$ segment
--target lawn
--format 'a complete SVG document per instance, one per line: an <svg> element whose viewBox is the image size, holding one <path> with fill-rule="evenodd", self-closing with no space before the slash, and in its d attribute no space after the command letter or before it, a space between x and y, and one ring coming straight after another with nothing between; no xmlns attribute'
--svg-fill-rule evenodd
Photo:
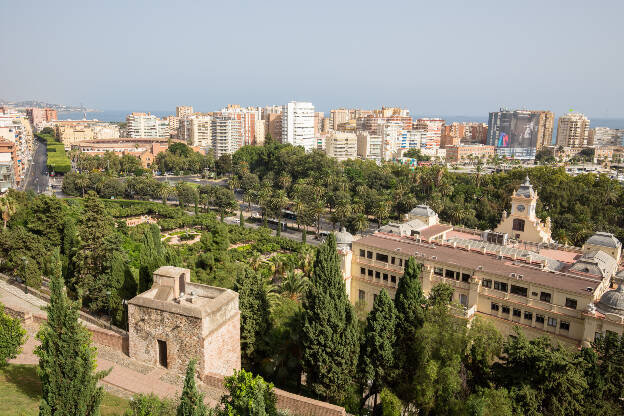
<svg viewBox="0 0 624 416"><path fill-rule="evenodd" d="M39 378L36 373L36 366L30 365L20 365L10 364L5 368L0 370L0 416L34 416L38 415L38 407L41 396L41 384ZM101 416L123 415L129 404L128 400L105 393L101 409Z"/></svg>

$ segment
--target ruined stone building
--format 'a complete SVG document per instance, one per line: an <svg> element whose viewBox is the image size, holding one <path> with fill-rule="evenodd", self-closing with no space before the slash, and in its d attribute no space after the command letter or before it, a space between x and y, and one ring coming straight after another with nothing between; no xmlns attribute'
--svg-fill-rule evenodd
<svg viewBox="0 0 624 416"><path fill-rule="evenodd" d="M209 373L224 375L231 375L234 369L241 369L240 348L240 315L238 294L231 290L190 282L190 270L171 266L163 266L154 272L154 280L152 288L138 295L128 302L129 338L129 356L152 365L158 365L183 373L190 359L196 358L198 362L197 369L201 375Z"/></svg>

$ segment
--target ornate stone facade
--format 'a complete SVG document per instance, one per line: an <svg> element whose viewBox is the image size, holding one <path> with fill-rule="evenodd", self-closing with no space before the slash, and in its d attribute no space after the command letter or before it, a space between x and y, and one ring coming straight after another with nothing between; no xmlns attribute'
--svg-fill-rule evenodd
<svg viewBox="0 0 624 416"><path fill-rule="evenodd" d="M238 294L230 290L190 282L190 270L169 266L164 266L154 272L154 283L152 288L130 300L128 307L129 329L129 356L154 365L158 364L181 373L185 371L188 361L194 357L198 360L197 368L200 374L214 373L224 375L231 375L234 369L240 369L240 318Z"/></svg>

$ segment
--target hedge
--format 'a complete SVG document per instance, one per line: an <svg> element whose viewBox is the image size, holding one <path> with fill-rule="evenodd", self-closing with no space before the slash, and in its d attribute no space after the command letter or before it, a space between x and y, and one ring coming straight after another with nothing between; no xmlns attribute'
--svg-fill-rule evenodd
<svg viewBox="0 0 624 416"><path fill-rule="evenodd" d="M47 134L38 134L37 136L41 139L46 140L47 146L47 164L48 170L54 171L56 173L68 173L71 169L71 161L67 156L65 150L64 145L56 140L54 136Z"/></svg>

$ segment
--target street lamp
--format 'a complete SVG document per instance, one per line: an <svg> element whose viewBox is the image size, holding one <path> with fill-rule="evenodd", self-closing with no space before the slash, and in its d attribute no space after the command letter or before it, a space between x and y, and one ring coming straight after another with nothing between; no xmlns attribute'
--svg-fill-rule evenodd
<svg viewBox="0 0 624 416"><path fill-rule="evenodd" d="M108 309L109 319L109 329L112 329L112 319L110 303L110 298L111 292L112 291L108 290L105 292L107 296Z"/></svg>

